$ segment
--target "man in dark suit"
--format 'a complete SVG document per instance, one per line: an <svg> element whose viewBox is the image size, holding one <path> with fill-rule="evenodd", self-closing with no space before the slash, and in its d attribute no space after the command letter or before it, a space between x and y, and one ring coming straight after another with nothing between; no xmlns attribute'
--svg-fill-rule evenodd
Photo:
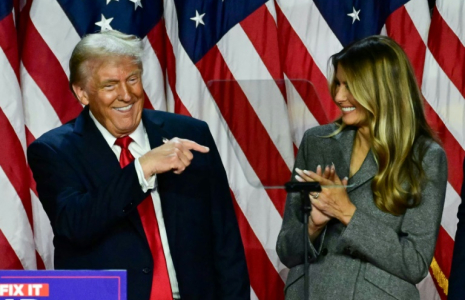
<svg viewBox="0 0 465 300"><path fill-rule="evenodd" d="M459 221L457 226L451 270L449 281L449 287L448 300L461 300L465 299L465 176L464 177L464 181L462 185L461 196L462 201L459 207L457 216ZM463 169L464 175L465 173L465 162L464 160Z"/></svg>
<svg viewBox="0 0 465 300"><path fill-rule="evenodd" d="M233 207L226 175L213 139L206 123L195 119L168 113L143 109L144 93L141 81L142 67L141 59L142 51L141 42L138 38L113 31L87 35L77 45L70 60L70 85L74 94L85 107L81 114L74 120L43 135L28 147L28 159L35 178L40 199L54 229L55 265L56 269L126 269L128 278L128 300L176 299L250 299L249 281L243 248Z"/></svg>

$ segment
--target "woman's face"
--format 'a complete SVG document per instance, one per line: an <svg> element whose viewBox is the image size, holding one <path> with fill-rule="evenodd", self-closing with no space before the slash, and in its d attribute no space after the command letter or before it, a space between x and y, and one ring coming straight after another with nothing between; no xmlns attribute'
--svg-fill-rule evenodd
<svg viewBox="0 0 465 300"><path fill-rule="evenodd" d="M346 81L346 76L344 71L342 67L338 65L336 75L336 89L334 99L336 103L340 108L342 113L342 119L343 123L350 126L363 127L368 127L368 113L366 109L360 105L358 101L354 98Z"/></svg>

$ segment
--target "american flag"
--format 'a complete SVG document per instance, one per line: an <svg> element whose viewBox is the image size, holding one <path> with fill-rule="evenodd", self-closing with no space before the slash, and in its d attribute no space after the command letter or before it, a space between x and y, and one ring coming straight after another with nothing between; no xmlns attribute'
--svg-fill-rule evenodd
<svg viewBox="0 0 465 300"><path fill-rule="evenodd" d="M295 155L305 129L334 120L339 114L329 95L326 79L329 55L339 51L351 41L373 34L389 35L403 46L412 62L426 102L428 119L441 138L448 156L449 178L445 208L436 251L429 275L419 286L423 299L445 299L457 221L456 214L460 200L459 193L463 177L461 169L465 145L464 117L465 93L465 6L462 1L437 0L431 14L426 0L400 0L382 1L360 0L163 0L1 0L0 6L0 269L53 269L52 232L47 218L39 202L25 157L25 147L42 134L76 117L82 108L68 89L69 59L72 49L84 34L103 30L114 29L141 36L145 48L143 82L147 98L146 107L188 115L204 120L209 124L226 169L243 240L250 274L253 299L282 299L287 270L277 257L275 246L282 219L285 197L284 191L264 187L286 182L290 177ZM321 101L316 100L315 91Z"/></svg>

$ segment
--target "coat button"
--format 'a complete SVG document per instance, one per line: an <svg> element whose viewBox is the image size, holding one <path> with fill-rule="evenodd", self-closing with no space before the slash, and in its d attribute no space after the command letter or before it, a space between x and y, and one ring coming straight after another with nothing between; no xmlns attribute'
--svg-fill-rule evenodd
<svg viewBox="0 0 465 300"><path fill-rule="evenodd" d="M143 273L147 274L151 272L151 269L149 268L143 268L142 271Z"/></svg>
<svg viewBox="0 0 465 300"><path fill-rule="evenodd" d="M328 249L327 248L323 248L320 254L323 256L326 256L328 253Z"/></svg>

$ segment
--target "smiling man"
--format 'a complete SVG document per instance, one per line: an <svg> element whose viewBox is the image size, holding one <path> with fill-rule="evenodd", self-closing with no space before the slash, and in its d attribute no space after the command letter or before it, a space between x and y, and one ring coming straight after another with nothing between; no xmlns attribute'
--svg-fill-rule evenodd
<svg viewBox="0 0 465 300"><path fill-rule="evenodd" d="M144 92L141 80L142 72L142 46L139 38L114 31L86 35L76 46L70 60L70 86L75 96L85 107L81 114L74 120L41 136L28 149L28 159L36 181L39 197L49 218L55 235L54 240L55 252L54 261L56 269L126 269L128 278L128 300L179 299L250 299L250 288L243 247L234 212L226 175L213 139L205 122L169 113L143 109Z"/></svg>

